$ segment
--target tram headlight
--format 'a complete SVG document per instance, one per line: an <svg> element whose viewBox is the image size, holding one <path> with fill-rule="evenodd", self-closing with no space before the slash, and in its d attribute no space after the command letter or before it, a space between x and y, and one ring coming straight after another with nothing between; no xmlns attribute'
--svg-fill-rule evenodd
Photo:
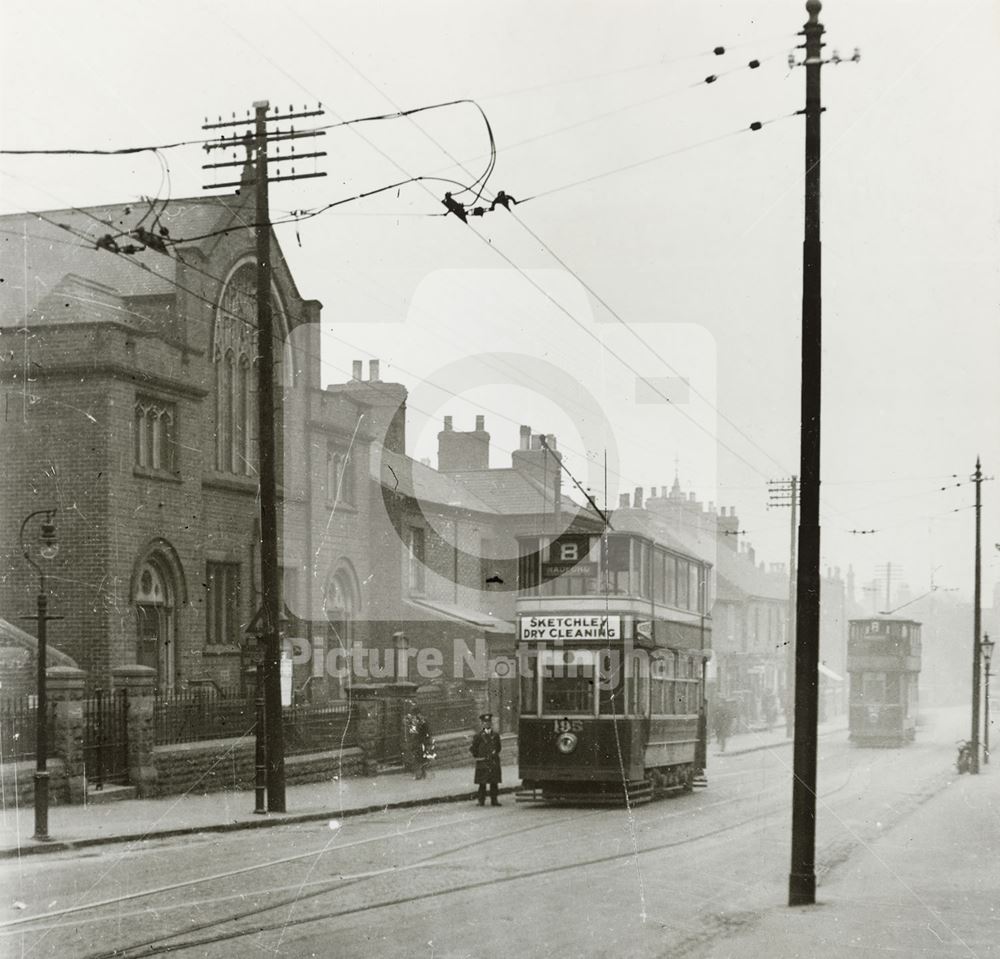
<svg viewBox="0 0 1000 959"><path fill-rule="evenodd" d="M578 738L573 732L564 732L557 738L557 747L560 752L564 754L572 753L575 749L578 743Z"/></svg>

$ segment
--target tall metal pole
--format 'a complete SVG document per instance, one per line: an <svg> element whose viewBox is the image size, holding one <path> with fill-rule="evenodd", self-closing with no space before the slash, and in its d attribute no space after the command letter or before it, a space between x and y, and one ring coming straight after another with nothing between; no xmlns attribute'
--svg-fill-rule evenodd
<svg viewBox="0 0 1000 959"><path fill-rule="evenodd" d="M975 473L971 477L976 486L975 507L975 549L973 631L974 629L972 687L972 707L971 755L970 773L979 774L979 741L980 685L981 681L980 668L981 646L980 642L981 626L981 484L983 480L980 460L977 456Z"/></svg>
<svg viewBox="0 0 1000 959"><path fill-rule="evenodd" d="M983 654L984 678L984 712L983 735L983 763L988 765L990 756L990 744L989 740L990 730L990 672L992 652L994 644L989 638L989 634L985 634L984 638L980 645Z"/></svg>
<svg viewBox="0 0 1000 959"><path fill-rule="evenodd" d="M258 357L257 368L261 557L261 579L264 657L265 723L267 750L267 798L269 812L284 812L286 807L280 664L279 607L280 598L278 549L274 379L274 341L271 290L270 234L267 152L268 137L267 122L268 101L256 101L255 106L255 178L256 194L255 227L257 270L256 284Z"/></svg>
<svg viewBox="0 0 1000 959"><path fill-rule="evenodd" d="M47 770L48 737L47 720L47 684L46 680L47 658L47 596L44 572L41 575L40 591L37 596L37 631L38 643L37 656L36 741L36 770L34 776L34 812L35 830L33 838L40 841L48 841L49 774Z"/></svg>
<svg viewBox="0 0 1000 959"><path fill-rule="evenodd" d="M795 708L792 814L792 844L789 883L789 906L815 903L815 845L819 635L820 615L820 530L819 521L822 306L820 216L820 140L821 118L820 79L823 26L817 21L822 5L818 0L808 0L805 6L810 17L802 32L805 37L806 98L805 113L805 197L802 318L799 565L797 570Z"/></svg>
<svg viewBox="0 0 1000 959"><path fill-rule="evenodd" d="M47 581L44 566L32 559L31 550L25 543L25 531L31 520L38 516L46 517L41 527L41 547L39 551L43 560L50 560L59 552L53 518L57 509L35 510L23 519L19 533L19 540L24 558L39 576L39 590L36 600L36 615L23 618L36 620L38 645L36 656L35 750L36 762L34 777L34 840L49 841L48 826L49 796L49 773L47 769L48 739L47 673L47 621L62 618L48 615Z"/></svg>

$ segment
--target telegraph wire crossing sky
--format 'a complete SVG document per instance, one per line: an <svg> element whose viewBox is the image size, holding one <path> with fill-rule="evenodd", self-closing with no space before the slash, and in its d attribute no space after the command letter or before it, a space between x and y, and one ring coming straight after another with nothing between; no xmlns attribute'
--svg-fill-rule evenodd
<svg viewBox="0 0 1000 959"><path fill-rule="evenodd" d="M399 379L411 389L413 455L432 457L442 416L467 429L484 412L498 466L516 446L519 422L558 436L569 466L602 500L604 449L611 450L607 495L679 480L704 501L737 506L742 527L768 562L786 558L787 515L767 509L766 480L797 471L801 251L802 71L787 64L806 14L802 2L632 4L612 9L514 4L488 11L448 4L418 11L397 3L366 11L345 4L179 5L156 28L155 50L139 11L121 10L101 28L101 49L114 50L114 68L93 56L93 26L83 9L59 3L65 29L53 35L27 4L6 11L2 53L2 207L5 213L203 195L201 119L248 109L253 100L326 106L324 179L274 187L271 206L277 234L303 293L324 302L324 375L329 383L349 378L352 358L380 357L384 379ZM823 7L827 54L863 52L860 64L827 65L823 70L824 408L823 564L855 567L860 581L873 577L876 563L901 562L915 594L930 582L967 589L971 578L971 489L964 482L981 454L987 476L1000 470L996 429L1000 257L999 120L990 100L1000 84L998 10L989 2L868 4L846 1ZM9 150L116 149L183 143L155 154L15 156ZM686 380L687 403L636 402L644 385ZM988 483L984 486L984 543L1000 540ZM458 365L480 376L457 390L435 372ZM441 203L447 190L462 203L482 188L464 223ZM457 100L473 101L404 118L349 122ZM475 217L500 191L520 202ZM609 426L587 417L590 397ZM183 27L197 9L205 32ZM47 71L34 69L44 35ZM987 598L1000 567L986 566Z"/></svg>

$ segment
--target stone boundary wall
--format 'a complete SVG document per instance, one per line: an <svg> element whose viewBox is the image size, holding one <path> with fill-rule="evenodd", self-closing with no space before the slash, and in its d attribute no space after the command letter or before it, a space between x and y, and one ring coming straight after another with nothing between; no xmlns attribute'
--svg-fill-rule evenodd
<svg viewBox="0 0 1000 959"><path fill-rule="evenodd" d="M216 740L155 747L152 752L155 776L146 786L145 795L155 796L174 795L190 792L198 794L226 790L244 790L254 788L255 764L255 744L252 736L234 739ZM361 775L364 771L364 754L359 748L349 748L342 751L336 750L285 757L285 777L287 785L330 780L334 778Z"/></svg>
<svg viewBox="0 0 1000 959"><path fill-rule="evenodd" d="M0 764L0 809L5 813L19 808L23 815L28 816L27 827L30 833L32 826L30 819L34 801L34 785L35 763L33 759ZM65 801L68 789L65 765L61 760L50 758L47 764L50 781L50 803L54 805Z"/></svg>

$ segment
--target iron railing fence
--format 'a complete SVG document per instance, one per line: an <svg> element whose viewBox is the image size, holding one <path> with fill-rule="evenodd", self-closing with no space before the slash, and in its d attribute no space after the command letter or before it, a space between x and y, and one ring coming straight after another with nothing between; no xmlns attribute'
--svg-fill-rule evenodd
<svg viewBox="0 0 1000 959"><path fill-rule="evenodd" d="M358 743L358 722L350 703L346 702L310 703L285 707L283 711L283 725L286 756L356 747Z"/></svg>
<svg viewBox="0 0 1000 959"><path fill-rule="evenodd" d="M87 781L100 791L107 784L127 785L129 781L128 735L129 731L129 698L127 689L109 691L97 689L91 697L83 700L83 721L84 725L83 758Z"/></svg>
<svg viewBox="0 0 1000 959"><path fill-rule="evenodd" d="M0 762L9 762L22 761L36 758L36 697L32 695L0 696ZM49 703L50 710L48 730L48 757L53 757L55 703Z"/></svg>
<svg viewBox="0 0 1000 959"><path fill-rule="evenodd" d="M253 735L255 722L255 698L247 695L240 686L228 687L201 686L166 692L157 692L154 707L154 745L167 745Z"/></svg>
<svg viewBox="0 0 1000 959"><path fill-rule="evenodd" d="M239 687L219 688L202 686L157 694L154 710L154 741L157 746L256 735L256 698ZM336 701L299 704L283 708L283 724L286 754L293 755L357 746L357 726L349 703Z"/></svg>

